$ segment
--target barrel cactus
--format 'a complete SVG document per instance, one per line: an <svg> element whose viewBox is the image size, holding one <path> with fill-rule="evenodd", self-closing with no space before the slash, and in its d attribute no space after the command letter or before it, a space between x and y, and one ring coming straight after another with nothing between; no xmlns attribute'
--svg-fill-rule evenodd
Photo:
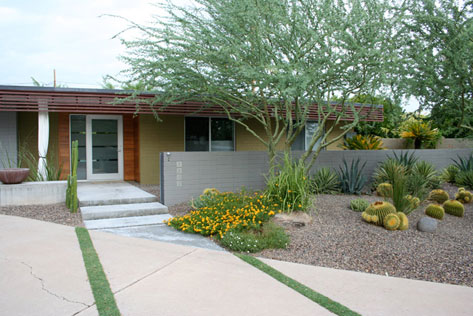
<svg viewBox="0 0 473 316"><path fill-rule="evenodd" d="M429 204L425 210L425 214L430 217L435 218L439 220L442 220L444 216L445 213L444 209L441 205L435 204Z"/></svg>
<svg viewBox="0 0 473 316"><path fill-rule="evenodd" d="M396 210L394 206L390 203L381 201L377 201L369 205L366 209L362 214L363 219L368 222L371 222L377 225L382 226L384 222L384 218L387 214L396 213Z"/></svg>
<svg viewBox="0 0 473 316"><path fill-rule="evenodd" d="M404 197L406 198L405 199L410 202L409 203L411 207L412 211L413 210L419 207L420 203L420 199L411 195L408 195Z"/></svg>
<svg viewBox="0 0 473 316"><path fill-rule="evenodd" d="M350 202L350 208L354 211L359 212L363 212L368 207L370 203L366 200L359 198L357 199L355 199Z"/></svg>
<svg viewBox="0 0 473 316"><path fill-rule="evenodd" d="M465 189L466 188L459 188L456 194L455 195L455 199L459 201L464 204L470 203L471 202L473 198L473 194Z"/></svg>
<svg viewBox="0 0 473 316"><path fill-rule="evenodd" d="M400 224L398 228L399 230L403 231L408 229L409 223L408 219L405 213L401 212L397 212L396 216L397 215L398 216L400 220Z"/></svg>
<svg viewBox="0 0 473 316"><path fill-rule="evenodd" d="M399 227L401 222L400 219L397 214L393 213L392 213L385 215L383 222L383 226L388 230L397 230Z"/></svg>
<svg viewBox="0 0 473 316"><path fill-rule="evenodd" d="M446 201L450 198L447 192L441 189L434 189L436 190L432 190L429 195L429 200L435 201L436 202L440 204L444 203Z"/></svg>
<svg viewBox="0 0 473 316"><path fill-rule="evenodd" d="M376 191L378 196L385 197L392 197L393 193L393 188L391 184L389 183L380 183L377 187Z"/></svg>
<svg viewBox="0 0 473 316"><path fill-rule="evenodd" d="M463 217L464 213L464 207L462 203L458 201L454 200L448 200L444 202L443 207L445 211L445 213L456 216L461 217Z"/></svg>

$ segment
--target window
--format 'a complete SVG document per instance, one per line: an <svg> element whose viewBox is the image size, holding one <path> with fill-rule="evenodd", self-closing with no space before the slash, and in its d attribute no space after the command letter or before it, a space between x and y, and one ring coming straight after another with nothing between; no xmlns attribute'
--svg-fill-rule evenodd
<svg viewBox="0 0 473 316"><path fill-rule="evenodd" d="M185 117L185 151L234 151L234 126L233 122L225 118L215 118L193 117Z"/></svg>
<svg viewBox="0 0 473 316"><path fill-rule="evenodd" d="M293 151L304 151L308 149L310 142L318 127L318 123L314 122L307 122L305 126L301 132L296 138L291 147L292 152ZM317 149L321 142L320 138L315 145L313 149L313 150Z"/></svg>
<svg viewBox="0 0 473 316"><path fill-rule="evenodd" d="M70 141L72 147L72 141L78 140L78 154L77 177L78 180L82 180L86 179L86 170L87 172L86 165L86 115L70 115Z"/></svg>

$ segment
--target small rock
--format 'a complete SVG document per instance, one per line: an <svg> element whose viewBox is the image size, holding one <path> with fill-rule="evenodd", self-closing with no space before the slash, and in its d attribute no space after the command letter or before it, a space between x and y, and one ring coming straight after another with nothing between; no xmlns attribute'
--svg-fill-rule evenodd
<svg viewBox="0 0 473 316"><path fill-rule="evenodd" d="M304 212L293 212L291 213L286 214L280 213L275 215L274 220L277 223L284 225L292 225L296 227L302 227L307 225L312 222L313 218L306 213Z"/></svg>
<svg viewBox="0 0 473 316"><path fill-rule="evenodd" d="M436 230L438 221L430 217L423 217L418 221L417 225L417 229L420 231L425 232L433 232Z"/></svg>

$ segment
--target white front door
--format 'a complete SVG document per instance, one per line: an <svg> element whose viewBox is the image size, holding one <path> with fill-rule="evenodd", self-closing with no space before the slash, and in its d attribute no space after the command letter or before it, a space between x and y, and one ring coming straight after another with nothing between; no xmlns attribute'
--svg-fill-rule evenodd
<svg viewBox="0 0 473 316"><path fill-rule="evenodd" d="M86 115L86 167L88 180L123 180L123 127L122 116L118 115Z"/></svg>

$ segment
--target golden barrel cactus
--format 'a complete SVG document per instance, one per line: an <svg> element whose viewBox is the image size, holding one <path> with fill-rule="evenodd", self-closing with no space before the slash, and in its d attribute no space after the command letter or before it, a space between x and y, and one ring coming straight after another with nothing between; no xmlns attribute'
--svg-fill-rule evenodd
<svg viewBox="0 0 473 316"><path fill-rule="evenodd" d="M425 214L430 217L435 218L439 220L442 220L444 216L445 213L444 209L441 205L435 204L429 204L425 210Z"/></svg>
<svg viewBox="0 0 473 316"><path fill-rule="evenodd" d="M463 217L464 213L464 207L462 203L458 201L454 200L448 200L444 202L443 207L446 213L454 216Z"/></svg>

